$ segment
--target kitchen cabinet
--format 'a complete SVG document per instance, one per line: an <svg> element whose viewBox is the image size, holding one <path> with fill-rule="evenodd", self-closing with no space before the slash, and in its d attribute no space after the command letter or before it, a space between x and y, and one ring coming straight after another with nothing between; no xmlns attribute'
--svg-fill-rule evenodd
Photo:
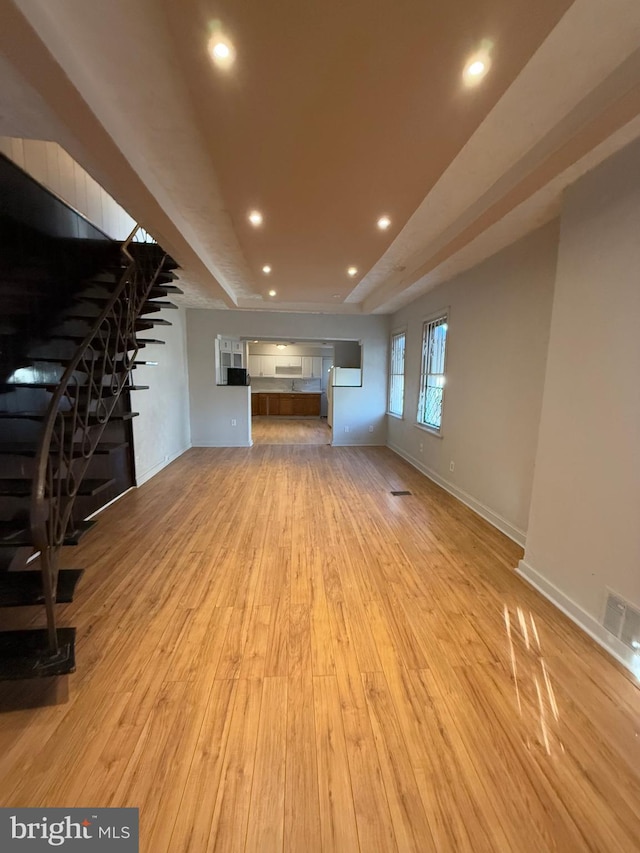
<svg viewBox="0 0 640 853"><path fill-rule="evenodd" d="M248 369L251 376L276 377L275 366L275 356L265 355L249 355L248 360Z"/></svg>
<svg viewBox="0 0 640 853"><path fill-rule="evenodd" d="M245 345L242 340L222 337L217 337L215 344L215 358L216 380L217 384L227 384L227 370L229 367L242 368L244 365L244 357Z"/></svg>
<svg viewBox="0 0 640 853"><path fill-rule="evenodd" d="M260 375L268 377L273 377L276 375L275 370L275 356L271 355L262 355L261 358L262 373Z"/></svg>
<svg viewBox="0 0 640 853"><path fill-rule="evenodd" d="M303 378L321 378L322 374L322 357L302 356L302 374Z"/></svg>
<svg viewBox="0 0 640 853"><path fill-rule="evenodd" d="M251 413L253 417L255 415L260 416L264 416L268 414L268 395L261 393L255 393L251 395Z"/></svg>
<svg viewBox="0 0 640 853"><path fill-rule="evenodd" d="M251 399L252 415L286 416L293 417L320 417L320 394L310 393L274 393L258 392L253 394Z"/></svg>
<svg viewBox="0 0 640 853"><path fill-rule="evenodd" d="M318 379L322 377L322 357L269 355L248 355L248 368L250 375L256 377L261 376L266 377L313 378Z"/></svg>
<svg viewBox="0 0 640 853"><path fill-rule="evenodd" d="M277 355L273 357L274 359L274 375L280 377L302 377L302 356L289 356Z"/></svg>
<svg viewBox="0 0 640 853"><path fill-rule="evenodd" d="M263 370L262 361L263 357L259 355L248 355L248 369L249 373L252 377L263 376Z"/></svg>

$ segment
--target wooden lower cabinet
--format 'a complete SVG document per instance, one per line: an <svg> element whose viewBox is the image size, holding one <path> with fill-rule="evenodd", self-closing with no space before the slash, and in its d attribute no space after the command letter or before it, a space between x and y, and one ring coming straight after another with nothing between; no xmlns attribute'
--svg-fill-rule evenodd
<svg viewBox="0 0 640 853"><path fill-rule="evenodd" d="M266 399L266 408L265 415L280 415L280 394L269 394L265 395Z"/></svg>
<svg viewBox="0 0 640 853"><path fill-rule="evenodd" d="M253 393L252 398L252 415L261 415L299 417L320 416L320 394L310 393Z"/></svg>
<svg viewBox="0 0 640 853"><path fill-rule="evenodd" d="M268 415L268 402L266 394L257 394L255 393L251 395L251 412L252 416L259 415Z"/></svg>

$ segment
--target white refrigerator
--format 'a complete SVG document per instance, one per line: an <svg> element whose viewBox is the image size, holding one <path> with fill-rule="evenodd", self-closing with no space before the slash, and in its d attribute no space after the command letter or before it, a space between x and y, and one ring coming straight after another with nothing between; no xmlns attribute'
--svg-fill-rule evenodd
<svg viewBox="0 0 640 853"><path fill-rule="evenodd" d="M330 427L333 427L334 387L358 387L362 385L360 368L350 368L332 367L329 371L329 379L327 389L328 404L327 417L327 422Z"/></svg>

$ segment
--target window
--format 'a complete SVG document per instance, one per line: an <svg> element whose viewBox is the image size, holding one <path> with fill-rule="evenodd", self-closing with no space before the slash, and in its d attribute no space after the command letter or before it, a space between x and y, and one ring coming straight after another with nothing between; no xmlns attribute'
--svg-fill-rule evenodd
<svg viewBox="0 0 640 853"><path fill-rule="evenodd" d="M417 422L439 433L441 427L442 411L445 380L445 358L447 334L447 314L443 314L434 319L425 322L423 328L423 350L419 401Z"/></svg>
<svg viewBox="0 0 640 853"><path fill-rule="evenodd" d="M388 409L389 413L402 417L403 413L404 393L405 349L405 332L400 332L392 335L391 342L389 377L389 392Z"/></svg>

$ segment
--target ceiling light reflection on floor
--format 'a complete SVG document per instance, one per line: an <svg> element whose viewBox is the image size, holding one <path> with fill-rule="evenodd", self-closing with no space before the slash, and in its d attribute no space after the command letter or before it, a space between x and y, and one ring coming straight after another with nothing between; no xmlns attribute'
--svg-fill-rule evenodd
<svg viewBox="0 0 640 853"><path fill-rule="evenodd" d="M541 640L535 618L530 610L527 615L521 606L516 605L512 614L505 603L503 611L512 681L518 713L530 732L523 732L527 749L531 749L530 735L536 738L543 747L548 755L552 755L555 747L559 747L561 753L565 752L561 737L560 711L552 682L552 677L544 657Z"/></svg>

